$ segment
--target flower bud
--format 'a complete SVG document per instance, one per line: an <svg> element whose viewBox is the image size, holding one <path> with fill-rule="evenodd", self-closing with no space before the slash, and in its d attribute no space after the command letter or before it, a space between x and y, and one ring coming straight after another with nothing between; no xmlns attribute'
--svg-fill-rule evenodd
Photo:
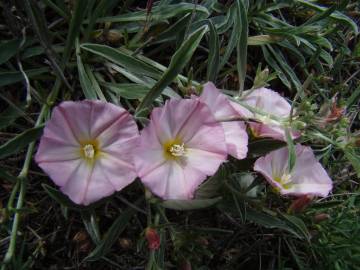
<svg viewBox="0 0 360 270"><path fill-rule="evenodd" d="M160 237L155 229L149 227L145 229L145 236L148 242L148 248L151 250L155 250L159 249L160 245Z"/></svg>
<svg viewBox="0 0 360 270"><path fill-rule="evenodd" d="M314 217L314 222L317 223L324 221L330 218L330 215L325 213L318 213L320 214L316 214Z"/></svg>
<svg viewBox="0 0 360 270"><path fill-rule="evenodd" d="M289 213L299 213L304 211L306 207L310 204L313 198L313 196L308 195L304 195L294 200L291 204L288 210Z"/></svg>

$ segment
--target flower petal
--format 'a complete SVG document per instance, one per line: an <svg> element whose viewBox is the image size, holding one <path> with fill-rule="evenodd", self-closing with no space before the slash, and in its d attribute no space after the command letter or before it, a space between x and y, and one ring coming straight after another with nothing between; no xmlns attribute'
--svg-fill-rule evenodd
<svg viewBox="0 0 360 270"><path fill-rule="evenodd" d="M63 102L53 110L52 118L47 122L35 159L39 165L61 189L67 195L76 203L87 205L109 195L131 183L136 177L133 162L133 150L136 146L138 141L138 130L135 122L127 111L110 103L92 100L86 100L79 102ZM97 151L95 155L85 158L82 151L84 144L90 144Z"/></svg>
<svg viewBox="0 0 360 270"><path fill-rule="evenodd" d="M57 137L51 137L43 136L39 145L38 150L35 156L35 159L37 163L63 161L78 159L80 158L80 154L79 147L68 144L62 140L58 140Z"/></svg>
<svg viewBox="0 0 360 270"><path fill-rule="evenodd" d="M152 117L150 123L141 133L139 145L135 152L137 156L135 163L136 170L143 183L155 194L165 199L190 199L198 185L206 179L206 176L215 173L222 162L225 161L227 155L224 132L221 124L216 122L209 108L203 103L198 100L190 99L188 100L168 100L163 108L158 108L156 112L156 118ZM167 157L164 152L164 137L161 137L163 131L165 131L168 140L176 141L178 139L185 144L185 155L175 156L172 158ZM170 114L166 117L159 117L167 112ZM203 163L206 157L206 164ZM161 123L159 119L163 120Z"/></svg>
<svg viewBox="0 0 360 270"><path fill-rule="evenodd" d="M246 158L248 150L248 136L246 130L245 124L242 122L237 121L235 122L223 122L222 125L225 133L225 137L227 149L228 153L234 157L238 159L242 159Z"/></svg>
<svg viewBox="0 0 360 270"><path fill-rule="evenodd" d="M270 89L264 88L260 88L258 89L245 91L240 101L245 104L249 106L259 110L266 114L268 114L285 120L290 116L291 106L286 100L276 92ZM262 123L250 123L250 126L253 131L255 136L260 137L270 137L279 140L286 141L285 131L281 124L277 124L264 122ZM235 102L231 102L232 107L238 112L238 114L244 117L258 119L259 121L263 121L264 116L259 116L251 112L243 106ZM294 139L299 137L300 133L295 131L291 131L291 134Z"/></svg>
<svg viewBox="0 0 360 270"><path fill-rule="evenodd" d="M309 195L315 195L324 197L328 195L332 188L332 182L327 173L315 157L310 147L304 146L298 144L295 146L296 154L296 162L295 166L290 174L291 185L285 188L273 178L288 174L288 152L287 147L282 148L271 152L264 157L259 158L255 163L254 170L260 172L268 180L270 184L279 189L280 193L284 195L292 195L296 196Z"/></svg>
<svg viewBox="0 0 360 270"><path fill-rule="evenodd" d="M221 119L222 118L227 118L233 116L238 116L237 112L233 109L228 98L220 92L212 82L207 82L203 87L203 91L200 97L199 96L200 101L205 103L211 110L217 120Z"/></svg>
<svg viewBox="0 0 360 270"><path fill-rule="evenodd" d="M218 122L219 121L238 116L237 111L232 107L229 99L223 94L218 90L212 82L209 82L204 85L202 94L198 99L203 102L208 106ZM228 153L234 157L240 159L246 158L247 151L248 137L246 132L246 128L243 122L235 121L233 122L222 122L222 126L224 130Z"/></svg>
<svg viewBox="0 0 360 270"><path fill-rule="evenodd" d="M206 177L206 175L197 170L190 168L185 169L176 161L166 161L163 165L156 168L146 175L141 178L142 182L155 194L160 197L164 199L191 199L195 190L199 185Z"/></svg>

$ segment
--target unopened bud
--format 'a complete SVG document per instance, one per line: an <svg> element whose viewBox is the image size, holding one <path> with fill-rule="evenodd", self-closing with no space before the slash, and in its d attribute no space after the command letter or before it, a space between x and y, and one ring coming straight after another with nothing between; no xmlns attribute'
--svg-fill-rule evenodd
<svg viewBox="0 0 360 270"><path fill-rule="evenodd" d="M324 221L330 218L330 215L325 213L318 213L320 214L316 214L314 217L314 222L317 223Z"/></svg>
<svg viewBox="0 0 360 270"><path fill-rule="evenodd" d="M306 195L299 197L292 202L288 210L289 213L299 213L304 211L306 207L310 204L313 198L314 197L309 195Z"/></svg>
<svg viewBox="0 0 360 270"><path fill-rule="evenodd" d="M160 237L155 229L149 227L145 229L145 236L148 242L148 248L151 250L155 250L159 249L160 245Z"/></svg>

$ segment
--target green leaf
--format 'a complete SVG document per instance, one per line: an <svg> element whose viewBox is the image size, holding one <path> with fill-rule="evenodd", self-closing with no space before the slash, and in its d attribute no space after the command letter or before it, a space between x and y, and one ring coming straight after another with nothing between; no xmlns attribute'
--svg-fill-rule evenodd
<svg viewBox="0 0 360 270"><path fill-rule="evenodd" d="M360 86L358 86L352 93L350 97L347 100L346 105L348 108L359 103L360 97Z"/></svg>
<svg viewBox="0 0 360 270"><path fill-rule="evenodd" d="M246 215L247 220L255 223L259 225L263 226L267 228L275 228L287 231L294 235L298 238L302 239L304 237L283 221L280 219L274 216L253 210L253 209L248 208L247 211L247 217Z"/></svg>
<svg viewBox="0 0 360 270"><path fill-rule="evenodd" d="M75 210L79 210L81 207L72 202L69 198L60 191L57 189L50 186L46 184L42 184L43 189L44 189L49 196L61 205L68 208Z"/></svg>
<svg viewBox="0 0 360 270"><path fill-rule="evenodd" d="M25 147L31 142L35 140L39 137L41 136L42 132L44 126L42 124L41 126L35 127L27 130L16 136L12 139L11 139L4 144L0 146L0 158L4 158L18 152Z"/></svg>
<svg viewBox="0 0 360 270"><path fill-rule="evenodd" d="M240 33L241 34L235 26L236 7L235 4L235 2L229 11L230 13L231 20L233 23L233 28L227 45L223 56L221 59L220 63L219 70L223 70L222 69L229 59L233 51L236 46L237 42L240 37Z"/></svg>
<svg viewBox="0 0 360 270"><path fill-rule="evenodd" d="M0 178L1 180L5 180L12 183L16 183L17 179L16 177L10 174L4 170L0 167Z"/></svg>
<svg viewBox="0 0 360 270"><path fill-rule="evenodd" d="M347 24L348 25L352 28L356 36L358 33L358 27L356 23L350 18L342 13L338 11L334 11L330 16L331 18ZM314 2L306 0L297 0L295 1L314 10L322 12L326 11L328 9L325 7L323 7L314 3Z"/></svg>
<svg viewBox="0 0 360 270"><path fill-rule="evenodd" d="M0 87L8 85L19 82L24 80L24 78L23 74L19 71L20 72L0 72ZM38 75L42 74L49 71L49 68L45 67L43 68L39 68L35 69L25 70L25 72L29 78L34 77Z"/></svg>
<svg viewBox="0 0 360 270"><path fill-rule="evenodd" d="M98 227L96 221L96 217L94 212L86 211L81 211L81 217L84 224L86 230L90 236L93 242L97 245L100 243L100 237Z"/></svg>
<svg viewBox="0 0 360 270"><path fill-rule="evenodd" d="M248 157L254 158L265 155L266 154L272 151L280 148L285 146L286 145L284 142L276 140L270 139L259 139L249 143L248 148L249 148L248 153Z"/></svg>
<svg viewBox="0 0 360 270"><path fill-rule="evenodd" d="M106 101L106 99L95 76L90 66L85 64L84 67L89 79L91 84L97 95L100 100L105 101Z"/></svg>
<svg viewBox="0 0 360 270"><path fill-rule="evenodd" d="M16 54L19 48L21 41L19 40L9 40L11 41L7 41L0 43L0 65L6 62L7 61Z"/></svg>
<svg viewBox="0 0 360 270"><path fill-rule="evenodd" d="M209 20L208 19L209 30L210 28L209 49L209 53L207 69L207 75L206 80L209 81L215 82L217 77L220 59L220 52L219 37L213 23Z"/></svg>
<svg viewBox="0 0 360 270"><path fill-rule="evenodd" d="M141 99L149 92L150 88L150 87L144 85L132 83L125 83L119 84L107 83L103 83L103 85L113 92L118 94L122 97L128 99Z"/></svg>
<svg viewBox="0 0 360 270"><path fill-rule="evenodd" d="M94 88L92 83L89 78L87 73L86 72L83 64L81 58L79 45L77 39L76 44L76 53L78 70L80 83L81 87L86 98L87 99L97 99L96 91Z"/></svg>
<svg viewBox="0 0 360 270"><path fill-rule="evenodd" d="M281 213L282 216L290 225L294 227L294 229L301 233L304 239L305 239L308 241L310 241L310 234L304 222L299 218L295 216L290 215Z"/></svg>
<svg viewBox="0 0 360 270"><path fill-rule="evenodd" d="M0 115L0 130L5 128L9 126L21 115L21 111L20 111L16 108L12 106L8 106Z"/></svg>
<svg viewBox="0 0 360 270"><path fill-rule="evenodd" d="M166 200L161 203L163 207L175 210L190 210L206 208L211 206L215 204L221 200L223 198L219 197L216 197L218 198L207 199L203 199L183 200Z"/></svg>
<svg viewBox="0 0 360 270"><path fill-rule="evenodd" d="M106 255L110 250L113 244L116 242L120 235L125 229L129 223L132 217L136 212L135 208L130 207L120 214L120 215L113 223L107 232L104 237L96 247L85 259L85 261L95 261ZM139 201L135 203L137 205Z"/></svg>
<svg viewBox="0 0 360 270"><path fill-rule="evenodd" d="M93 44L89 43L85 43L80 46L82 50L83 49L91 52L97 55L101 56L118 65L121 66L134 73L148 76L156 78L160 77L161 72L155 68L147 64L133 56L127 54L121 51L105 45Z"/></svg>
<svg viewBox="0 0 360 270"><path fill-rule="evenodd" d="M344 153L346 157L350 162L355 170L358 178L359 176L360 178L360 157L359 155L355 153L355 150L347 148L348 149L344 149Z"/></svg>
<svg viewBox="0 0 360 270"><path fill-rule="evenodd" d="M295 165L296 161L296 155L294 143L290 133L290 129L288 128L286 128L285 132L286 136L288 152L289 159L288 160L288 173L290 174L292 171Z"/></svg>
<svg viewBox="0 0 360 270"><path fill-rule="evenodd" d="M239 79L239 87L240 91L244 91L244 86L246 73L247 57L247 49L248 31L248 27L247 12L242 0L236 0L236 8L235 23L234 28L240 33L238 38L236 47L237 51L237 67Z"/></svg>
<svg viewBox="0 0 360 270"><path fill-rule="evenodd" d="M75 41L76 37L78 37L82 23L83 20L87 10L87 0L78 0L75 2L75 6L72 15L68 32L68 34L62 58L62 65L66 64L70 56L72 49L73 47L74 49Z"/></svg>
<svg viewBox="0 0 360 270"><path fill-rule="evenodd" d="M140 111L145 108L151 105L152 102L161 94L165 87L169 85L178 75L190 60L195 50L198 46L203 36L208 28L205 26L192 33L183 43L180 47L175 53L171 59L169 66L160 79L153 87L138 106L137 111Z"/></svg>
<svg viewBox="0 0 360 270"><path fill-rule="evenodd" d="M226 168L222 165L218 171L217 171L215 175L211 176L209 179L199 186L199 187L196 191L195 195L195 199L205 199L214 198L214 197L219 195L220 189L228 175Z"/></svg>
<svg viewBox="0 0 360 270"><path fill-rule="evenodd" d="M184 15L185 13L189 13L193 12L202 13L207 16L210 15L207 9L201 5L197 4L183 3L171 5L166 5L162 6L160 5L153 8L151 14L151 22L166 20L178 16ZM126 22L147 21L147 11L138 11L111 17L107 17L99 18L96 22Z"/></svg>
<svg viewBox="0 0 360 270"><path fill-rule="evenodd" d="M280 36L272 35L256 35L258 36L254 36L248 37L247 42L248 45L251 46L256 46L268 44L273 43L277 43L283 40L284 38Z"/></svg>

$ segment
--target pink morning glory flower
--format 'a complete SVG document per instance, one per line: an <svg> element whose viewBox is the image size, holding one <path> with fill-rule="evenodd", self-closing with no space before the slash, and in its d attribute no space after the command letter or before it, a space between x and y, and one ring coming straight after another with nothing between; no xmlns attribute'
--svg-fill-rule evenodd
<svg viewBox="0 0 360 270"><path fill-rule="evenodd" d="M297 196L310 195L326 197L332 189L332 182L327 173L315 157L312 148L298 144L295 146L296 158L295 166L289 174L288 165L288 149L285 147L279 149L271 152L263 157L257 159L254 166L254 170L262 174L271 185L283 195L292 195Z"/></svg>
<svg viewBox="0 0 360 270"><path fill-rule="evenodd" d="M213 175L217 170L221 163L225 161L227 154L224 132L221 124L216 121L208 106L198 100L192 99L184 99L178 100L172 99L167 101L163 107L156 108L152 111L149 125L142 130L138 147L135 152L136 154L135 165L138 175L144 184L155 194L164 199L191 199L197 187L205 180L207 176Z"/></svg>
<svg viewBox="0 0 360 270"><path fill-rule="evenodd" d="M77 102L67 101L54 108L51 119L46 124L35 159L39 166L48 174L55 184L61 187L61 191L77 204L87 205L120 190L132 182L136 177L133 164L131 152L136 145L139 136L137 126L129 113L124 109L106 102L90 100Z"/></svg>
<svg viewBox="0 0 360 270"><path fill-rule="evenodd" d="M285 128L281 122L285 122L289 119L291 108L290 104L281 96L276 92L270 89L264 88L259 88L259 89L244 91L240 101L247 105L263 112L265 114L256 113L252 112L239 104L235 102L230 102L236 111L243 117L255 119L260 122L250 122L250 127L255 137L270 137L279 140L286 141ZM300 136L299 132L291 131L292 138L296 138ZM279 121L273 119L269 116L275 116Z"/></svg>
<svg viewBox="0 0 360 270"><path fill-rule="evenodd" d="M214 115L216 120L220 121L225 119L229 119L233 117L237 117L238 115L237 111L231 106L230 101L225 95L220 92L212 82L209 82L204 85L202 94L198 99L208 105ZM243 159L246 157L248 149L247 147L248 143L248 136L246 131L246 127L244 122L238 121L223 121L221 123L224 130L227 149L229 154L238 159Z"/></svg>

